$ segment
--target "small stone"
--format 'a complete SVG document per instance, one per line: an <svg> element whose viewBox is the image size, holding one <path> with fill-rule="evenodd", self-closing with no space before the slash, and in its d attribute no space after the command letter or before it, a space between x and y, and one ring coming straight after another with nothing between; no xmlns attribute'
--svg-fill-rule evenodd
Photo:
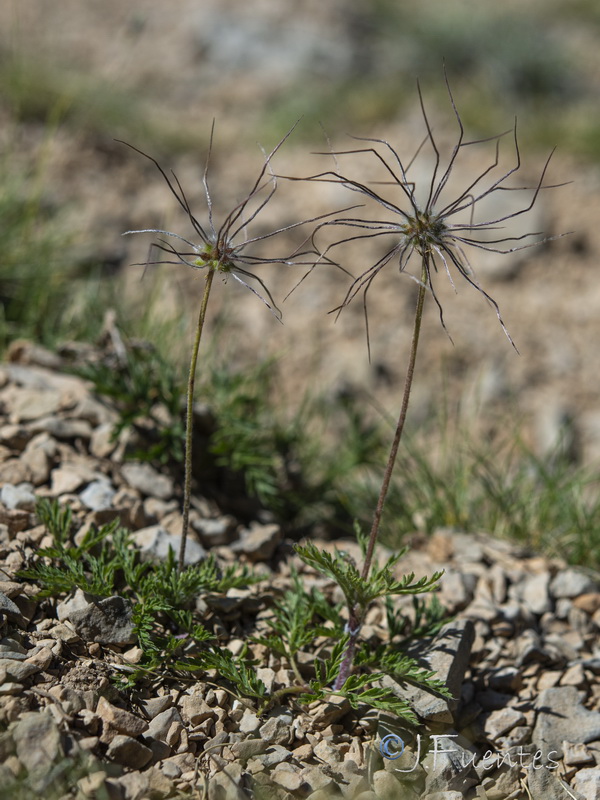
<svg viewBox="0 0 600 800"><path fill-rule="evenodd" d="M568 686L583 687L587 685L587 680L583 666L580 661L579 663L573 665L565 671L560 681L560 686Z"/></svg>
<svg viewBox="0 0 600 800"><path fill-rule="evenodd" d="M119 734L114 737L108 746L106 754L107 758L132 769L141 769L149 763L153 755L152 750L137 740L126 735Z"/></svg>
<svg viewBox="0 0 600 800"><path fill-rule="evenodd" d="M75 715L86 710L85 699L83 692L57 684L49 689L48 692L59 701L66 714Z"/></svg>
<svg viewBox="0 0 600 800"><path fill-rule="evenodd" d="M232 752L236 758L243 762L249 759L262 754L269 748L269 743L261 739L247 739L243 741L234 743L231 747Z"/></svg>
<svg viewBox="0 0 600 800"><path fill-rule="evenodd" d="M529 790L531 800L565 800L573 794L566 791L565 785L559 778L555 776L554 772L538 766L538 769L530 768L527 771L527 786Z"/></svg>
<svg viewBox="0 0 600 800"><path fill-rule="evenodd" d="M325 739L323 739L316 744L313 749L314 756L327 764L333 765L337 764L343 760L343 756L338 747L333 746L330 742Z"/></svg>
<svg viewBox="0 0 600 800"><path fill-rule="evenodd" d="M86 642L97 642L101 644L122 646L136 643L137 639L132 618L132 606L128 600L119 596L112 596L89 604L86 608L71 612L69 619L78 635Z"/></svg>
<svg viewBox="0 0 600 800"><path fill-rule="evenodd" d="M136 771L131 771L118 778L107 779L106 787L111 787L114 797L120 800L142 800L148 797L148 776L146 772Z"/></svg>
<svg viewBox="0 0 600 800"><path fill-rule="evenodd" d="M116 492L107 480L96 480L89 484L79 495L81 501L89 510L98 511L112 508L112 502Z"/></svg>
<svg viewBox="0 0 600 800"><path fill-rule="evenodd" d="M33 492L33 485L30 483L22 483L16 486L6 483L0 492L0 501L9 509L21 509L31 511L35 509L36 498Z"/></svg>
<svg viewBox="0 0 600 800"><path fill-rule="evenodd" d="M268 695L272 694L276 675L274 670L268 667L260 667L256 669L256 677L263 682L266 688Z"/></svg>
<svg viewBox="0 0 600 800"><path fill-rule="evenodd" d="M142 706L147 715L152 719L153 719L160 713L170 708L173 704L173 700L170 694L167 695L151 698L142 701Z"/></svg>
<svg viewBox="0 0 600 800"><path fill-rule="evenodd" d="M71 613L84 610L89 606L92 598L91 595L87 594L80 589L77 589L73 595L58 603L57 602L56 610L57 618L62 622L69 620Z"/></svg>
<svg viewBox="0 0 600 800"><path fill-rule="evenodd" d="M468 619L459 619L444 626L432 642L430 651L424 654L424 659L439 679L443 681L453 695L452 701L415 686L403 686L387 675L381 679L380 685L408 702L420 718L430 722L453 723L452 712L457 706L461 688L475 636L473 622Z"/></svg>
<svg viewBox="0 0 600 800"><path fill-rule="evenodd" d="M181 777L182 771L178 765L172 762L168 759L166 759L161 762L161 770L165 776L173 780Z"/></svg>
<svg viewBox="0 0 600 800"><path fill-rule="evenodd" d="M0 591L7 597L11 599L23 593L25 586L21 583L14 581L0 580Z"/></svg>
<svg viewBox="0 0 600 800"><path fill-rule="evenodd" d="M70 627L70 623L68 624L58 623L48 630L48 634L59 642L64 642L67 644L74 644L80 640L80 638L76 632Z"/></svg>
<svg viewBox="0 0 600 800"><path fill-rule="evenodd" d="M366 792L370 793L370 789L369 782L366 775L354 774L348 780L347 784L342 790L345 797L352 800Z"/></svg>
<svg viewBox="0 0 600 800"><path fill-rule="evenodd" d="M465 576L457 570L449 569L444 575L441 581L441 591L439 597L442 604L455 610L459 610L465 607L472 599L472 592L468 591Z"/></svg>
<svg viewBox="0 0 600 800"><path fill-rule="evenodd" d="M47 388L41 391L37 388L21 388L14 385L3 391L3 402L11 423L15 424L35 420L55 414L61 406L61 393Z"/></svg>
<svg viewBox="0 0 600 800"><path fill-rule="evenodd" d="M578 766L584 764L596 763L594 757L591 751L583 743L573 743L567 741L563 742L564 763L569 766Z"/></svg>
<svg viewBox="0 0 600 800"><path fill-rule="evenodd" d="M104 786L107 775L106 771L99 770L88 775L78 780L77 785L81 792L86 797L94 798Z"/></svg>
<svg viewBox="0 0 600 800"><path fill-rule="evenodd" d="M562 757L562 744L564 740L576 743L588 743L600 738L600 712L587 710L581 703L579 690L573 686L561 686L543 690L536 701L537 717L532 738L537 747L546 753L553 750L557 752L558 757Z"/></svg>
<svg viewBox="0 0 600 800"><path fill-rule="evenodd" d="M143 500L143 505L145 516L151 520L160 520L173 511L177 510L178 506L177 501L173 500L166 502L153 497L149 497Z"/></svg>
<svg viewBox="0 0 600 800"><path fill-rule="evenodd" d="M319 703L316 709L310 709L314 727L320 730L342 719L352 709L347 698L333 694L326 702Z"/></svg>
<svg viewBox="0 0 600 800"><path fill-rule="evenodd" d="M506 752L512 748L516 748L527 743L531 739L532 728L528 725L518 725L510 730L510 732L505 736L499 737L495 742L497 749Z"/></svg>
<svg viewBox="0 0 600 800"><path fill-rule="evenodd" d="M6 509L0 506L0 526L7 528L8 539L14 538L16 534L26 529L31 527L30 517L30 513L26 511L17 509L11 510ZM0 474L0 482L3 480Z"/></svg>
<svg viewBox="0 0 600 800"><path fill-rule="evenodd" d="M276 768L271 775L272 781L286 790L290 792L296 792L300 790L304 782L300 773L291 768L286 764L281 765L287 768L284 769Z"/></svg>
<svg viewBox="0 0 600 800"><path fill-rule="evenodd" d="M14 654L6 657L12 657L16 655L22 656L26 658L28 653L27 649L15 639L11 637L4 637L0 642L0 657L5 657L1 654Z"/></svg>
<svg viewBox="0 0 600 800"><path fill-rule="evenodd" d="M235 518L228 516L217 518L211 518L207 519L201 518L197 518L192 522L192 526L197 533L200 540L203 545L208 548L230 544L234 537L237 524Z"/></svg>
<svg viewBox="0 0 600 800"><path fill-rule="evenodd" d="M542 640L539 634L534 629L526 629L517 637L516 642L517 664L519 667L532 662L545 663L549 661L549 655L542 644ZM548 637L546 637L546 642L548 641Z"/></svg>
<svg viewBox="0 0 600 800"><path fill-rule="evenodd" d="M271 713L259 730L259 734L263 740L271 744L289 744L293 737L293 728L292 730L293 717L289 712Z"/></svg>
<svg viewBox="0 0 600 800"><path fill-rule="evenodd" d="M117 442L114 436L114 427L112 423L103 423L95 428L91 436L89 448L91 454L96 457L101 459L108 458L113 452L117 446Z"/></svg>
<svg viewBox="0 0 600 800"><path fill-rule="evenodd" d="M248 734L254 734L259 728L261 724L261 720L254 713L249 710L246 710L243 715L239 723L239 729L241 733Z"/></svg>
<svg viewBox="0 0 600 800"><path fill-rule="evenodd" d="M523 713L512 708L504 708L490 712L484 723L484 731L486 736L489 740L493 741L504 735L513 728L525 722L525 717Z"/></svg>
<svg viewBox="0 0 600 800"><path fill-rule="evenodd" d="M535 660L542 662L551 660L560 665L562 660L564 662L577 660L579 656L579 652L582 648L582 641L581 636L574 631L568 631L561 634L549 634L544 637L544 646L541 656Z"/></svg>
<svg viewBox="0 0 600 800"><path fill-rule="evenodd" d="M544 572L527 577L521 588L521 599L530 610L535 614L540 615L551 610L552 605L549 594L550 576L549 572Z"/></svg>
<svg viewBox="0 0 600 800"><path fill-rule="evenodd" d="M252 522L249 529L243 529L240 533L240 539L231 545L231 550L236 553L244 554L251 562L264 561L270 560L282 538L282 534L280 526L276 524L261 524L257 522Z"/></svg>
<svg viewBox="0 0 600 800"><path fill-rule="evenodd" d="M64 419L56 417L44 417L30 424L30 429L34 434L44 432L57 439L62 440L78 439L89 440L92 434L92 428L90 424L84 420L70 419Z"/></svg>
<svg viewBox="0 0 600 800"><path fill-rule="evenodd" d="M496 669L490 673L488 683L490 688L497 691L512 691L517 692L521 689L523 682L521 672L515 667L506 666Z"/></svg>
<svg viewBox="0 0 600 800"><path fill-rule="evenodd" d="M403 788L399 780L391 773L385 770L377 770L372 777L372 787L377 797L383 800L396 800L401 797Z"/></svg>
<svg viewBox="0 0 600 800"><path fill-rule="evenodd" d="M454 697L458 698L468 663L474 638L474 627L471 621L461 619L448 623L439 631L432 644L432 652L426 656L432 670L436 672L436 676L444 682ZM450 706L455 708L456 702Z"/></svg>
<svg viewBox="0 0 600 800"><path fill-rule="evenodd" d="M1 670L0 673L0 697L5 696L17 696L21 695L23 691L23 687L21 683L6 680L7 674L5 670Z"/></svg>
<svg viewBox="0 0 600 800"><path fill-rule="evenodd" d="M26 448L27 443L31 440L31 433L26 426L17 424L9 424L0 426L0 444L4 445L13 450L22 451Z"/></svg>
<svg viewBox="0 0 600 800"><path fill-rule="evenodd" d="M61 740L61 735L57 724L50 713L44 712L27 712L21 716L12 731L17 757L29 774L29 779L34 789L41 790L45 787L53 764L64 755Z"/></svg>
<svg viewBox="0 0 600 800"><path fill-rule="evenodd" d="M580 570L570 567L561 571L555 576L550 585L550 590L552 595L557 598L575 598L580 595L598 592L600 588L597 582Z"/></svg>
<svg viewBox="0 0 600 800"><path fill-rule="evenodd" d="M265 750L263 754L257 756L257 758L266 769L270 769L279 764L290 759L292 754L287 748L277 745L272 745Z"/></svg>
<svg viewBox="0 0 600 800"><path fill-rule="evenodd" d="M41 670L47 670L53 661L54 655L51 649L45 646L39 647L38 645L24 663L34 665Z"/></svg>
<svg viewBox="0 0 600 800"><path fill-rule="evenodd" d="M20 459L12 458L0 462L0 483L8 483L14 485L29 481L31 477L29 470L25 464Z"/></svg>
<svg viewBox="0 0 600 800"><path fill-rule="evenodd" d="M171 549L177 558L180 549L181 537L169 534L161 525L155 525L138 531L133 534L132 538L136 546L140 548L140 556L142 560L165 561ZM185 565L190 566L199 562L206 558L206 552L198 542L188 538L186 544Z"/></svg>
<svg viewBox="0 0 600 800"><path fill-rule="evenodd" d="M325 791L333 789L334 783L332 777L328 775L319 767L310 765L303 768L300 773L304 782L314 791L321 790Z"/></svg>
<svg viewBox="0 0 600 800"><path fill-rule="evenodd" d="M26 622L19 608L14 601L4 594L0 592L0 614L4 614L9 621L21 627L26 627Z"/></svg>
<svg viewBox="0 0 600 800"><path fill-rule="evenodd" d="M600 592L589 592L591 593L582 594L573 599L573 606L581 610L590 615L592 615L600 609Z"/></svg>
<svg viewBox="0 0 600 800"><path fill-rule="evenodd" d="M95 714L102 719L106 730L110 730L129 737L136 737L148 730L148 722L125 710L113 705L103 697L99 698Z"/></svg>
<svg viewBox="0 0 600 800"><path fill-rule="evenodd" d="M472 745L465 737L458 734L448 734L450 735L436 737L433 748L429 752L422 763L427 773L425 788L428 793L452 790L466 790L480 781L473 767L473 760L476 752Z"/></svg>
<svg viewBox="0 0 600 800"><path fill-rule="evenodd" d="M152 719L149 725L145 737L155 739L166 743L169 738L171 726L175 723L182 727L182 721L181 716L177 708L173 707L160 713Z"/></svg>
<svg viewBox="0 0 600 800"><path fill-rule="evenodd" d="M75 467L62 466L51 471L51 491L54 496L75 492L92 477L88 474L84 474Z"/></svg>
<svg viewBox="0 0 600 800"><path fill-rule="evenodd" d="M187 751L187 735L181 721L174 721L169 728L165 739L165 743L174 749L182 747ZM176 751L181 753L181 748Z"/></svg>
<svg viewBox="0 0 600 800"><path fill-rule="evenodd" d="M122 658L126 661L131 664L135 664L140 663L144 655L144 651L138 646L135 646L130 648L122 653Z"/></svg>
<svg viewBox="0 0 600 800"><path fill-rule="evenodd" d="M88 421L95 428L103 424L116 421L119 417L117 412L113 409L95 399L86 393L79 401L76 407L72 410L72 415L78 419L82 419Z"/></svg>
<svg viewBox="0 0 600 800"><path fill-rule="evenodd" d="M23 682L33 675L41 671L42 667L35 663L29 663L26 661L20 661L5 659L3 663L4 668L8 677L13 680L19 682Z"/></svg>
<svg viewBox="0 0 600 800"><path fill-rule="evenodd" d="M56 456L57 450L56 442L46 433L41 433L33 438L27 445L21 457L22 463L26 465L30 473L32 483L36 486L41 486L49 481L51 467L53 460Z"/></svg>
<svg viewBox="0 0 600 800"><path fill-rule="evenodd" d="M573 781L573 789L577 792L586 800L600 800L600 771L596 768L586 768L577 772Z"/></svg>
<svg viewBox="0 0 600 800"><path fill-rule="evenodd" d="M519 764L515 764L504 771L499 771L494 774L493 778L489 783L484 779L485 796L486 800L504 800L509 797L515 798L519 795L521 787L521 778L522 770Z"/></svg>
<svg viewBox="0 0 600 800"><path fill-rule="evenodd" d="M203 697L196 695L185 695L181 702L181 715L184 722L196 726L208 719L217 720L217 715L216 710L208 705Z"/></svg>
<svg viewBox="0 0 600 800"><path fill-rule="evenodd" d="M562 676L562 672L558 671L543 671L538 678L537 683L537 690L540 692L545 689L557 686Z"/></svg>
<svg viewBox="0 0 600 800"><path fill-rule="evenodd" d="M173 495L174 489L173 484L173 480L169 477L160 473L147 463L130 463L125 464L120 468L123 476L129 485L137 489L144 495L158 498L162 500L169 500Z"/></svg>
<svg viewBox="0 0 600 800"><path fill-rule="evenodd" d="M206 800L224 800L232 795L232 789L239 786L241 781L241 776L240 765L235 763L225 765L223 769L212 776L208 782L208 792L206 796ZM269 797L274 797L272 787L271 792L265 796ZM241 792L234 792L234 796L241 796ZM257 792L257 796L262 797L262 792Z"/></svg>

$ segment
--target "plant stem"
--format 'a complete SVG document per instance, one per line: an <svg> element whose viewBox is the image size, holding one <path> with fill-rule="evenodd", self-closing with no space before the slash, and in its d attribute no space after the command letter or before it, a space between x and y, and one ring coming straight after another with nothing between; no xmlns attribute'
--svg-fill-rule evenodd
<svg viewBox="0 0 600 800"><path fill-rule="evenodd" d="M304 683L304 680L299 670L298 664L294 655L289 654L288 659L293 672L296 678L300 684Z"/></svg>
<svg viewBox="0 0 600 800"><path fill-rule="evenodd" d="M199 313L188 376L185 445L185 466L182 533L179 556L179 571L182 572L184 568L186 545L189 525L189 516L191 496L192 468L193 415L194 388L198 355L208 302L214 275L214 269L209 268L206 278L205 286Z"/></svg>
<svg viewBox="0 0 600 800"><path fill-rule="evenodd" d="M381 518L393 471L406 418L414 374L427 282L429 271L429 257L426 252L423 256L423 263L414 323L409 362L405 379L404 391L400 413L385 471L372 525L362 573L363 581L368 578L374 551L378 536Z"/></svg>
<svg viewBox="0 0 600 800"><path fill-rule="evenodd" d="M293 686L285 687L276 691L266 699L257 711L257 716L261 717L267 710L275 705L284 697L291 694L302 694L311 692L310 686L304 684L299 686Z"/></svg>
<svg viewBox="0 0 600 800"><path fill-rule="evenodd" d="M361 577L365 582L368 578L377 539L384 506L397 456L406 418L414 374L426 290L429 271L429 255L425 252L423 256L421 277L415 315L409 361L405 381L401 408L383 479L371 529ZM350 636L344 657L337 677L333 687L334 691L339 691L349 676L352 668L354 654L365 610L356 605L349 609L348 629Z"/></svg>

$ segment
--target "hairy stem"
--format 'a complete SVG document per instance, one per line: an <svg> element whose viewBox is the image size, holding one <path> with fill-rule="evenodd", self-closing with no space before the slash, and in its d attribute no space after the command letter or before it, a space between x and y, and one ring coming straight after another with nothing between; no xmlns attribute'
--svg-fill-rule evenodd
<svg viewBox="0 0 600 800"><path fill-rule="evenodd" d="M301 674L299 670L298 664L295 655L289 654L288 658L291 667L297 680L302 684L304 683L304 679Z"/></svg>
<svg viewBox="0 0 600 800"><path fill-rule="evenodd" d="M189 516L191 496L192 468L193 415L194 388L199 348L203 330L207 307L214 275L214 269L209 269L206 278L205 286L199 313L189 370L187 393L185 448L185 466L182 533L179 556L179 572L183 571L184 567L187 537L189 525Z"/></svg>
<svg viewBox="0 0 600 800"><path fill-rule="evenodd" d="M398 452L399 446L405 423L413 380L420 333L429 268L429 257L426 252L423 256L423 264L416 309L414 323L409 362L406 375L401 408L398 421L388 459L370 533L362 574L363 581L368 578L375 546L377 541L382 514Z"/></svg>
<svg viewBox="0 0 600 800"><path fill-rule="evenodd" d="M303 683L303 685L285 687L276 691L265 700L259 708L257 712L257 716L260 717L265 714L267 710L275 705L283 698L288 695L311 693L311 687Z"/></svg>
<svg viewBox="0 0 600 800"><path fill-rule="evenodd" d="M366 582L370 571L373 555L377 541L383 509L389 488L405 423L413 380L429 270L429 256L426 252L423 257L421 278L415 314L409 361L405 381L401 408L385 471L371 529L361 577ZM348 629L350 636L342 664L334 685L334 691L340 691L351 672L355 649L366 609L355 606L349 609L349 618Z"/></svg>

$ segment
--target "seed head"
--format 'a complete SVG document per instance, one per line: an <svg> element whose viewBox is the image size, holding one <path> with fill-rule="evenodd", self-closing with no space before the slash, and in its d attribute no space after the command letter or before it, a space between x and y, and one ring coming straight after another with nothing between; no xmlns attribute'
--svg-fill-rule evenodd
<svg viewBox="0 0 600 800"><path fill-rule="evenodd" d="M387 219L363 219L356 217L340 217L318 224L314 237L325 229L340 227L351 229L352 233L319 250L328 260L333 250L346 243L366 239L382 239L388 242L384 255L353 280L341 304L332 311L339 313L362 291L368 342L367 294L376 276L389 262L397 262L400 271L420 283L421 279L407 272L407 267L414 254L418 255L426 285L437 305L442 325L446 331L442 307L436 292L432 274L444 270L454 288L452 271L456 271L491 304L508 339L515 346L501 317L498 303L478 284L466 253L469 248L505 254L528 248L557 237L545 237L540 231L517 235L489 233L503 230L505 223L530 211L542 190L557 186L543 184L553 152L547 159L536 184L532 186L511 186L506 183L521 167L516 121L511 129L493 137L466 142L464 128L447 80L447 90L458 128L458 138L444 166L425 108L420 88L417 84L419 98L426 134L415 155L408 161L403 160L396 149L385 139L352 137L370 146L319 154L334 156L336 169L310 176L308 180L333 182L365 197L390 213ZM400 205L369 184L360 182L339 171L338 157L359 154L371 154L383 166L388 179L377 184L394 186L407 201ZM465 185L451 201L443 200L450 176L459 166L460 157L465 148L489 142L495 143L495 155L490 164ZM475 221L475 210L485 200L503 191L528 192L530 196L518 210L483 221ZM425 145L433 150L434 164L430 180L423 188L410 179L410 169ZM500 170L500 140L510 133L514 143L514 164L509 170ZM416 195L425 196L425 202L419 202Z"/></svg>
<svg viewBox="0 0 600 800"><path fill-rule="evenodd" d="M160 229L146 229L126 231L123 235L142 233L159 234L163 237L153 244L156 249L173 256L176 260L161 258L145 263L150 264L184 264L194 269L202 269L220 273L225 282L230 275L256 295L280 321L281 314L265 282L252 270L256 267L267 264L302 265L311 265L320 254L312 246L304 247L309 240L310 235L301 246L284 255L277 257L264 257L256 252L256 245L306 224L317 222L338 212L332 212L277 228L267 233L252 235L252 224L274 196L278 186L277 178L271 167L271 160L291 134L296 125L283 137L269 154L265 154L262 167L248 194L224 218L218 227L213 220L213 202L209 186L208 175L214 132L213 124L203 180L206 203L205 220L202 224L193 212L180 182L174 172L167 174L157 160L127 142L122 142L151 161L157 168L188 219L197 237L197 241L192 241L177 233ZM257 289L250 285L249 280L259 285Z"/></svg>

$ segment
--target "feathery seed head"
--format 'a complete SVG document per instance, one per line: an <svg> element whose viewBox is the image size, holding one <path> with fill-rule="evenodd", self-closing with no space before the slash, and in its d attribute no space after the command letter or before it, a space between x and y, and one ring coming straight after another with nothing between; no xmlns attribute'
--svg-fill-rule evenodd
<svg viewBox="0 0 600 800"><path fill-rule="evenodd" d="M258 267L269 264L296 265L312 265L320 254L311 246L303 249L310 236L298 247L283 255L272 257L262 256L256 249L264 242L302 226L320 221L338 212L332 212L282 226L265 233L253 234L252 227L257 218L273 197L278 187L278 180L271 167L272 159L291 134L296 125L283 137L269 154L265 154L262 167L248 194L224 217L220 226L216 225L213 216L213 203L208 180L208 171L214 132L213 124L203 181L206 203L205 220L202 224L193 212L180 182L174 172L167 174L157 160L130 144L122 142L152 162L159 171L179 205L185 213L194 231L196 242L176 233L160 229L127 230L124 235L139 233L153 233L162 236L153 245L156 249L174 257L174 261L162 257L146 264L184 264L192 268L222 273L224 280L230 275L259 298L280 321L281 314L266 284L253 270Z"/></svg>
<svg viewBox="0 0 600 800"><path fill-rule="evenodd" d="M437 305L442 325L445 329L443 310L435 289L433 274L443 270L454 288L452 272L457 272L491 304L508 339L514 345L503 321L496 301L480 286L473 273L467 254L469 248L506 255L559 237L546 237L539 231L522 234L499 233L509 221L531 210L543 189L557 188L544 182L552 153L548 157L537 182L532 186L511 186L506 182L521 169L521 157L517 137L516 120L512 129L496 136L466 142L464 128L447 80L447 91L458 128L457 140L445 162L434 137L420 89L417 85L421 111L425 127L425 137L410 161L405 161L387 140L374 138L352 137L368 144L354 149L321 153L335 158L335 169L309 176L308 180L332 182L361 195L390 214L388 218L339 217L319 223L314 234L339 227L349 229L349 234L319 250L325 259L338 247L361 240L373 240L386 242L384 254L353 280L341 304L332 311L339 314L358 294L362 292L368 340L367 294L378 273L391 262L398 263L399 271L424 284ZM471 179L467 179L452 199L448 199L450 179L466 148L485 143L495 143L495 154L489 165ZM362 154L375 159L383 169L387 179L364 184L339 171L338 159L344 156ZM497 197L500 192L527 192L528 196L523 205L508 213L497 212L485 217L484 202ZM412 165L427 144L433 155L433 166L430 179L422 187L409 176ZM508 133L513 133L514 163L508 170L500 168L500 141ZM419 276L409 274L407 268L415 252L421 265ZM388 185L405 200L400 205L394 196L372 186ZM426 199L420 203L416 195Z"/></svg>

